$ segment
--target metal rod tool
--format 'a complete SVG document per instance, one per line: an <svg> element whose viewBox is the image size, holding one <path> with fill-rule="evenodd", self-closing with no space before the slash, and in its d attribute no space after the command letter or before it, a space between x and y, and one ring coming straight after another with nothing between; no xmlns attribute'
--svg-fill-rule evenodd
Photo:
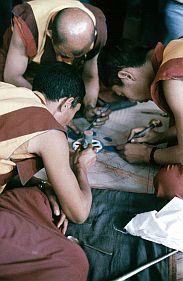
<svg viewBox="0 0 183 281"><path fill-rule="evenodd" d="M73 236L67 236L68 239L78 244L78 245L85 246L97 251L107 255L111 255L109 256L113 255L113 253L102 249L89 244L82 241Z"/></svg>
<svg viewBox="0 0 183 281"><path fill-rule="evenodd" d="M100 109L101 114L107 111L110 107L110 104L107 104L103 107L102 107L101 111ZM98 118L101 118L99 117L102 115L98 116L95 118L94 119L87 129L85 130L89 130L93 127L93 123L95 123L96 122Z"/></svg>
<svg viewBox="0 0 183 281"><path fill-rule="evenodd" d="M173 251L163 256L152 261L145 264L146 265L141 266L134 270L133 270L126 274L114 280L111 281L123 281L142 271L155 264L177 253L179 251L177 250L173 250Z"/></svg>
<svg viewBox="0 0 183 281"><path fill-rule="evenodd" d="M127 140L127 143L131 143L132 139L141 137L145 136L148 132L152 130L153 128L162 126L162 122L160 120L156 119L152 119L149 123L147 127L145 127L142 131L138 132L137 132L131 137Z"/></svg>

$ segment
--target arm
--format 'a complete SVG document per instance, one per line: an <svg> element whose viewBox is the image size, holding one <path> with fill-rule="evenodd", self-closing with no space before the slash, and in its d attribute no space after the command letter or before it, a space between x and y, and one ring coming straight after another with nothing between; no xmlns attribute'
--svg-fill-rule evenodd
<svg viewBox="0 0 183 281"><path fill-rule="evenodd" d="M99 91L99 86L98 67L97 65L98 53L94 58L90 60L85 62L83 72L83 79L85 84L86 94L84 99L84 103L85 111L84 109L86 119L90 122L91 122L97 117L99 117L96 121L94 125L96 127L103 125L109 118L109 114L112 112L109 110L104 113L101 112L102 107L96 107Z"/></svg>
<svg viewBox="0 0 183 281"><path fill-rule="evenodd" d="M183 110L182 112L183 104L183 95L182 93L183 81L177 80L169 80L163 82L163 86L164 94L166 101L173 113L175 120L175 127L172 127L163 133L161 137L161 141L167 139L165 140L169 140L176 136L177 136L177 145L172 146L165 148L157 149L154 154L154 159L157 164L172 164L179 163L183 164ZM149 161L150 153L153 147L150 147L145 144L135 143L137 144L132 144L124 144L117 147L117 148L126 160L131 163L140 163L144 162L148 163Z"/></svg>
<svg viewBox="0 0 183 281"><path fill-rule="evenodd" d="M87 176L88 169L93 165L96 159L96 154L91 147L87 149L88 150L83 151L81 156L76 159L75 164L75 175L70 167L69 160L69 149L67 140L63 132L52 130L39 136L29 141L29 152L38 154L42 157L49 181L51 184L56 194L62 209L66 216L72 221L76 223L81 223L87 218L90 211L92 200L92 196Z"/></svg>
<svg viewBox="0 0 183 281"><path fill-rule="evenodd" d="M95 57L90 60L86 61L84 64L83 75L83 79L85 84L86 94L84 99L84 103L85 107L89 106L96 107L97 99L98 99L99 87L98 69L97 62L98 55L95 56Z"/></svg>
<svg viewBox="0 0 183 281"><path fill-rule="evenodd" d="M8 83L10 83L16 86L20 86L25 87L31 89L32 87L31 85L23 76L27 68L28 62L28 58L26 54L26 50L18 32L15 26L14 28L9 48L6 60L4 71L4 81Z"/></svg>
<svg viewBox="0 0 183 281"><path fill-rule="evenodd" d="M41 191L45 193L49 201L50 205L52 209L54 221L58 228L60 228L63 234L65 234L68 225L68 221L65 215L62 210L61 210L57 199L53 189L52 188L50 184L46 181L41 179L34 176L27 182L25 186L28 187L36 186L41 189ZM14 177L10 179L12 180L8 181L7 188L9 189L22 186L21 179L20 181L19 175L17 175Z"/></svg>
<svg viewBox="0 0 183 281"><path fill-rule="evenodd" d="M183 104L183 95L182 93L183 81L179 80L169 80L163 82L163 86L164 94L166 101L173 113L175 121L175 125L177 137L177 145L162 149L156 151L154 157L156 162L162 164L170 164L179 163L183 164L183 110L182 112Z"/></svg>

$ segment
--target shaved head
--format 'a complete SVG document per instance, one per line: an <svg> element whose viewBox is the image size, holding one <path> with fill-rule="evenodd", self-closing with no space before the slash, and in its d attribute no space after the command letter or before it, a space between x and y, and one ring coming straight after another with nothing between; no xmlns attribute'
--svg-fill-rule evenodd
<svg viewBox="0 0 183 281"><path fill-rule="evenodd" d="M84 50L89 50L89 49L95 38L95 27L93 21L87 13L82 10L78 8L67 8L60 11L56 16L53 22L52 29L52 35L53 45L61 45L61 50L67 54L68 53L76 54L85 53Z"/></svg>

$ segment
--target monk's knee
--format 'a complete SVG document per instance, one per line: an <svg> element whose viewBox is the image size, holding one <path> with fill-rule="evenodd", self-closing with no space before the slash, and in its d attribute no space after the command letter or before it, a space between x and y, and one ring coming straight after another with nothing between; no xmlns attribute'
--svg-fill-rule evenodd
<svg viewBox="0 0 183 281"><path fill-rule="evenodd" d="M82 281L86 281L89 269L89 263L86 255L82 248L75 243L67 239L65 241L67 245L66 246L67 250L67 254L65 256L67 260L68 257L68 264L70 265L70 269L69 270L66 274L68 274L67 279L64 280Z"/></svg>

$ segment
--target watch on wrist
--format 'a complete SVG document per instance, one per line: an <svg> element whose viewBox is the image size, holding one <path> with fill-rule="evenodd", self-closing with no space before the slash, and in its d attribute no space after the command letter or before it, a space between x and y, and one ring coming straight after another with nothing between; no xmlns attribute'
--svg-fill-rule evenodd
<svg viewBox="0 0 183 281"><path fill-rule="evenodd" d="M38 185L38 188L41 190L43 190L45 186L49 185L48 184L48 182L47 181L41 180Z"/></svg>
<svg viewBox="0 0 183 281"><path fill-rule="evenodd" d="M153 147L150 153L150 158L149 163L152 164L156 164L154 157L154 155L155 151L159 148L156 147Z"/></svg>

